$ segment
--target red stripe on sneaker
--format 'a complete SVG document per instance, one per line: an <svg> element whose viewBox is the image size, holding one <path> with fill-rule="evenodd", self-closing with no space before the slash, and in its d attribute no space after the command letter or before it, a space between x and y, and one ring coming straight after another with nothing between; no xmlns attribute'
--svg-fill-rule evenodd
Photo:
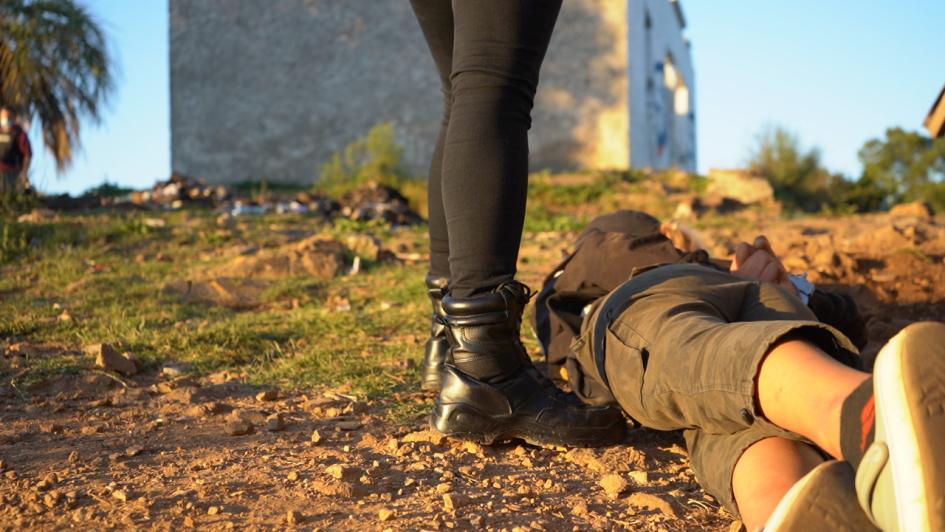
<svg viewBox="0 0 945 532"><path fill-rule="evenodd" d="M861 412L861 436L860 451L865 452L867 447L872 441L870 435L873 429L875 418L875 409L874 396L871 396Z"/></svg>

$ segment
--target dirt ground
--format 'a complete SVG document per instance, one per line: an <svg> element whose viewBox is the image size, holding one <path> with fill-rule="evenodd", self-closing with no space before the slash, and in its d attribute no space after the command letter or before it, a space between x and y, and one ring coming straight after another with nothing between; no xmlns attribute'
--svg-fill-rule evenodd
<svg viewBox="0 0 945 532"><path fill-rule="evenodd" d="M246 385L239 374L225 372L197 378L166 373L123 378L102 372L65 376L24 389L1 383L0 398L0 529L178 529L188 527L207 529L433 530L452 529L523 530L645 529L650 530L724 530L741 526L694 481L679 434L633 429L623 445L589 450L532 447L516 442L489 447L451 441L428 429L422 417L401 426L387 423L377 413L385 406L350 395L344 388L316 390L262 390ZM792 272L806 271L819 286L852 294L869 320L870 342L863 355L870 358L888 338L911 321L945 318L945 224L932 218L877 216L734 222L688 232L690 240L723 257L741 240L765 233ZM534 287L567 246L574 234L542 233L529 235L524 244L521 276ZM397 395L394 400L432 403L432 395L419 392ZM17 347L42 352L42 344Z"/></svg>

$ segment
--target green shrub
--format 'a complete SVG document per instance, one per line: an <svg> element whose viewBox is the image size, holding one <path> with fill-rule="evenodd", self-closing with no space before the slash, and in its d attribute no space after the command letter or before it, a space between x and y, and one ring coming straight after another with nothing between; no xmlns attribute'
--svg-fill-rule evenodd
<svg viewBox="0 0 945 532"><path fill-rule="evenodd" d="M322 165L316 187L331 193L338 194L371 181L398 188L407 176L402 166L403 148L397 143L394 128L391 123L383 123L373 127L366 136L353 141L342 150L333 154L329 161Z"/></svg>

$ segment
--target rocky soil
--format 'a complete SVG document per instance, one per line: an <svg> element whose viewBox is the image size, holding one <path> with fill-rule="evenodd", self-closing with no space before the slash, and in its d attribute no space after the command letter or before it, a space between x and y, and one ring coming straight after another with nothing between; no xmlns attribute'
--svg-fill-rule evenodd
<svg viewBox="0 0 945 532"><path fill-rule="evenodd" d="M696 484L679 434L634 429L624 444L604 449L581 450L535 447L514 442L490 447L451 441L428 429L422 417L395 426L383 418L386 400L430 404L433 396L417 391L371 400L351 395L345 386L316 390L262 389L249 386L240 374L226 372L194 377L172 364L160 372L102 371L63 376L28 387L17 386L17 373L0 384L0 529L132 529L136 528L271 529L441 530L446 529L525 530L641 529L660 530L737 529L740 525ZM870 342L863 354L870 358L891 335L913 320L945 319L945 223L926 213L916 211L863 217L738 220L694 230L685 221L676 226L679 245L705 247L718 257L730 253L738 241L766 234L791 271L808 273L819 286L852 294L869 320ZM535 233L525 239L521 267L523 279L534 286L572 241L574 233ZM3 359L41 358L48 346L21 343L4 345Z"/></svg>

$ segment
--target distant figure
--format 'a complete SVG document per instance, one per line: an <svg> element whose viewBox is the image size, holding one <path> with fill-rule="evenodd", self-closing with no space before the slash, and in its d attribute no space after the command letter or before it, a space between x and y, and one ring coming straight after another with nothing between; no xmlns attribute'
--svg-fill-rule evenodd
<svg viewBox="0 0 945 532"><path fill-rule="evenodd" d="M31 146L25 130L19 125L13 112L5 108L0 108L0 193L11 191L24 191L30 188L28 172L32 156Z"/></svg>

